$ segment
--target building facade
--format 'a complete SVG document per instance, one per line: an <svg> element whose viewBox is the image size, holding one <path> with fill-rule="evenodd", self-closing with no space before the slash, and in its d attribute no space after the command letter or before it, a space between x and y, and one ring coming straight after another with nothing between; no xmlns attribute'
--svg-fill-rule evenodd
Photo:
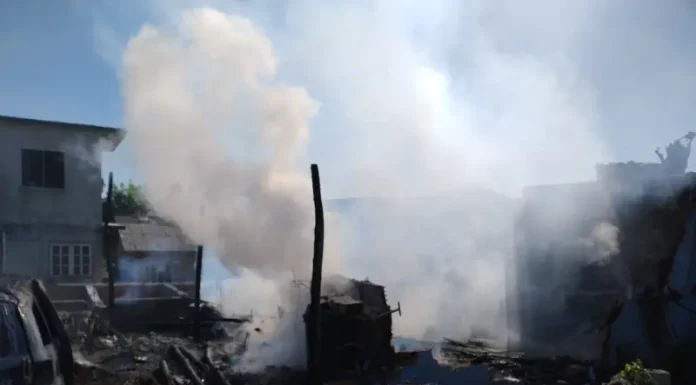
<svg viewBox="0 0 696 385"><path fill-rule="evenodd" d="M114 150L123 138L123 131L113 128L0 116L0 231L2 242L0 265L0 274L5 275L33 276L50 282L75 282L100 280L102 276L102 193L104 184L101 174L102 152Z"/></svg>

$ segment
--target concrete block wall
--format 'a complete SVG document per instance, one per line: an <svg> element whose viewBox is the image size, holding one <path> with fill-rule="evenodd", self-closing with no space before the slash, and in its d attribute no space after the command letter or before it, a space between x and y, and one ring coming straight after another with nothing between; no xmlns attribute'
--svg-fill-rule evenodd
<svg viewBox="0 0 696 385"><path fill-rule="evenodd" d="M169 285L160 283L118 283L114 285L116 299L131 300L147 298L162 298L179 297L180 295L177 291L173 290ZM102 283L92 284L101 299L106 303L108 296L108 284Z"/></svg>
<svg viewBox="0 0 696 385"><path fill-rule="evenodd" d="M121 332L125 332L152 329L163 323L175 323L191 316L193 309L189 306L192 301L188 298L182 298L159 298L139 299L131 302L118 304L113 308L103 309L109 317L112 326Z"/></svg>
<svg viewBox="0 0 696 385"><path fill-rule="evenodd" d="M49 297L58 311L72 312L89 310L94 307L87 290L86 285L82 284L66 284L44 283Z"/></svg>

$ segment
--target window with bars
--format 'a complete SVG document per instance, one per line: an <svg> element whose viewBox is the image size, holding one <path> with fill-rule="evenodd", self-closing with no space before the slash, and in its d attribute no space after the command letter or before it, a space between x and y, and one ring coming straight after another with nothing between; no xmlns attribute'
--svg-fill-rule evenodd
<svg viewBox="0 0 696 385"><path fill-rule="evenodd" d="M65 185L65 176L64 153L56 151L47 151L24 149L22 151L22 186L63 189Z"/></svg>
<svg viewBox="0 0 696 385"><path fill-rule="evenodd" d="M50 256L51 262L51 275L56 276L87 276L91 275L91 246L83 244L55 244L51 246Z"/></svg>

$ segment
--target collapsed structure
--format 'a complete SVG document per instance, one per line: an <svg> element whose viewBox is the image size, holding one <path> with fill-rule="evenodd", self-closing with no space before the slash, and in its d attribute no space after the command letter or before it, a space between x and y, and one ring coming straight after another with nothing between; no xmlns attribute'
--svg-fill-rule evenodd
<svg viewBox="0 0 696 385"><path fill-rule="evenodd" d="M395 353L392 343L392 313L400 311L400 306L394 311L388 306L384 287L367 281L360 281L332 275L322 286L320 334L321 338L321 353L319 363L321 370L321 379L325 382L350 379L359 380L369 377L385 378L395 369ZM311 319L312 315L308 306L305 316L306 334L310 335L310 328L313 323Z"/></svg>
<svg viewBox="0 0 696 385"><path fill-rule="evenodd" d="M521 348L530 353L540 355L566 354L615 364L638 357L654 365L665 365L676 348L696 342L695 334L689 330L693 296L688 286L693 284L694 250L692 226L696 185L696 174L685 173L692 141L696 134L690 133L667 146L665 156L657 149L660 163L618 163L597 165L597 181L570 185L538 186L526 188L516 226L516 242L517 264L509 276L517 290L515 305L510 307L509 319L517 319Z"/></svg>

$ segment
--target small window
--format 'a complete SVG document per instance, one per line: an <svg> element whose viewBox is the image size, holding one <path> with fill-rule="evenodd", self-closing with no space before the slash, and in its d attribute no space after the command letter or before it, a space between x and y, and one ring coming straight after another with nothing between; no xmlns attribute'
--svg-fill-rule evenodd
<svg viewBox="0 0 696 385"><path fill-rule="evenodd" d="M51 245L50 251L51 273L54 276L90 276L92 271L91 262L91 249L90 245L78 244L65 244L61 245Z"/></svg>
<svg viewBox="0 0 696 385"><path fill-rule="evenodd" d="M64 160L64 155L62 152L50 151L44 151L44 187L61 189L64 188L65 173Z"/></svg>
<svg viewBox="0 0 696 385"><path fill-rule="evenodd" d="M91 275L91 248L88 246L84 245L82 246L81 257L82 257L81 264L81 273L83 276L87 276Z"/></svg>
<svg viewBox="0 0 696 385"><path fill-rule="evenodd" d="M22 186L63 189L65 184L65 176L64 153L56 151L45 151L22 149Z"/></svg>
<svg viewBox="0 0 696 385"><path fill-rule="evenodd" d="M32 150L22 150L22 184L25 186L40 187L43 183L43 155L42 151Z"/></svg>
<svg viewBox="0 0 696 385"><path fill-rule="evenodd" d="M81 251L82 250L81 246L77 245L72 247L73 249L73 255L75 262L72 266L72 275L81 275L82 260L82 256Z"/></svg>

